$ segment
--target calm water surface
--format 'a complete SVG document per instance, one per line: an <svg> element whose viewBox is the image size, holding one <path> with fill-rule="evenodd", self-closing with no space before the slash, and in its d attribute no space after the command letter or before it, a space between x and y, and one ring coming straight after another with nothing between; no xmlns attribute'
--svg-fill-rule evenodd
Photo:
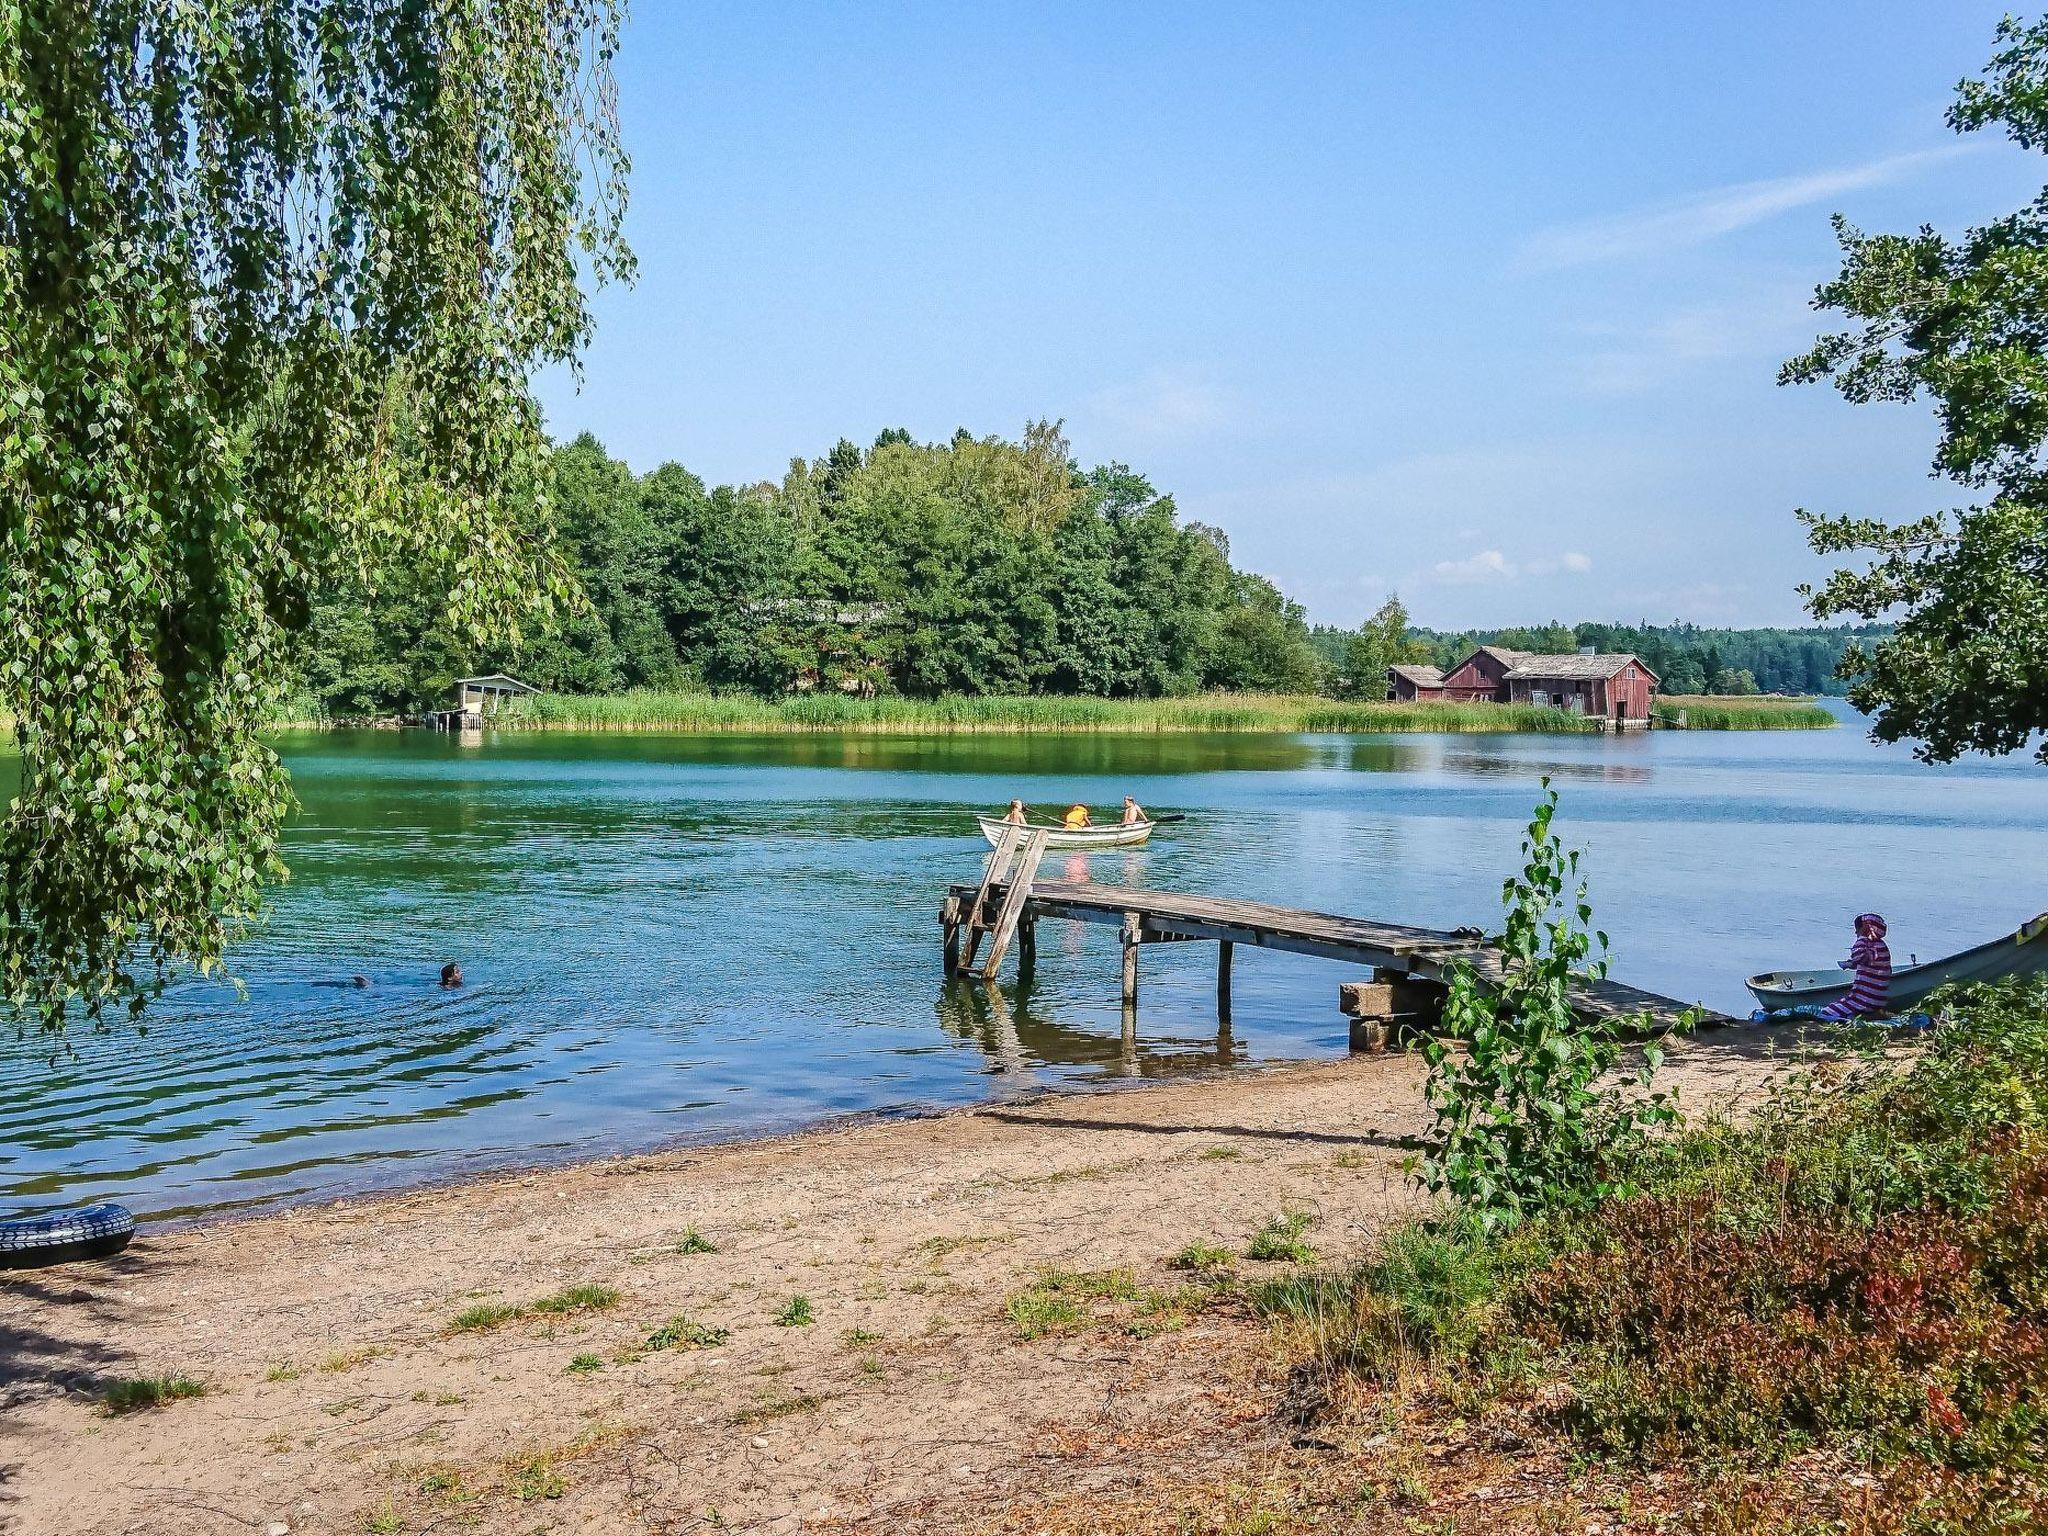
<svg viewBox="0 0 2048 1536"><path fill-rule="evenodd" d="M1124 792L1189 818L1140 851L1048 859L1048 872L1438 924L1490 923L1541 774L1559 786L1565 835L1587 848L1597 918L1613 937L1618 977L1729 1009L1749 1007L1741 976L1773 965L1827 963L1845 948L1852 913L1884 910L1900 960L1978 943L2048 905L2048 774L2024 761L1928 769L1848 728L1831 732L1564 737L734 737L515 735L470 742L426 732L307 735L284 743L304 809L288 840L294 877L237 958L243 988L180 982L151 1013L148 1031L76 1032L71 1057L32 1037L9 1042L0 1101L0 1208L27 1209L111 1196L153 1215L191 1215L457 1176L478 1169L794 1126L842 1112L950 1104L1072 1084L1344 1051L1335 964L1241 950L1231 1029L1218 1032L1210 945L1147 948L1136 1053L1121 1044L1114 931L1048 924L1029 991L941 985L935 910L944 883L973 874L983 849L969 815L1007 800L1112 806ZM470 985L443 993L433 979L443 960L460 960Z"/></svg>

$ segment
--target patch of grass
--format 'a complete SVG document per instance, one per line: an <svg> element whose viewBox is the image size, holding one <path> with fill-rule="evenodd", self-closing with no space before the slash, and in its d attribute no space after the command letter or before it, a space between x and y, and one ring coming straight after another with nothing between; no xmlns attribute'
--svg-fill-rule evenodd
<svg viewBox="0 0 2048 1536"><path fill-rule="evenodd" d="M792 1395L766 1399L739 1410L732 1417L732 1423L737 1427L744 1427L816 1410L827 1400L823 1396L808 1392L801 1392Z"/></svg>
<svg viewBox="0 0 2048 1536"><path fill-rule="evenodd" d="M1027 1340L1072 1332L1101 1319L1102 1304L1137 1303L1142 1293L1127 1270L1092 1271L1043 1270L1032 1285L1011 1295L1005 1303L1005 1313L1020 1338Z"/></svg>
<svg viewBox="0 0 2048 1536"><path fill-rule="evenodd" d="M405 1521L388 1500L383 1509L366 1516L364 1529L373 1536L392 1536L405 1530Z"/></svg>
<svg viewBox="0 0 2048 1536"><path fill-rule="evenodd" d="M363 1363L386 1355L389 1351L381 1346L365 1346L359 1348L333 1353L320 1362L319 1369L326 1373L338 1373L348 1371Z"/></svg>
<svg viewBox="0 0 2048 1536"><path fill-rule="evenodd" d="M440 1406L452 1406L464 1404L465 1399L462 1395L440 1390L419 1389L412 1396L412 1402Z"/></svg>
<svg viewBox="0 0 2048 1536"><path fill-rule="evenodd" d="M479 1303L464 1309L451 1320L449 1331L458 1333L487 1331L523 1316L521 1308L501 1303Z"/></svg>
<svg viewBox="0 0 2048 1536"><path fill-rule="evenodd" d="M1652 700L1652 717L1658 724L1671 727L1719 730L1828 729L1839 723L1833 714L1810 698L1748 695L1718 696L1664 695Z"/></svg>
<svg viewBox="0 0 2048 1536"><path fill-rule="evenodd" d="M461 1498L464 1491L461 1471L453 1467L444 1465L436 1465L421 1469L414 1485L420 1495L434 1497Z"/></svg>
<svg viewBox="0 0 2048 1536"><path fill-rule="evenodd" d="M622 1295L615 1287L594 1283L582 1283L570 1286L530 1303L525 1311L542 1315L566 1315L584 1312L606 1310L616 1305Z"/></svg>
<svg viewBox="0 0 2048 1536"><path fill-rule="evenodd" d="M600 1356L588 1352L575 1355L565 1369L569 1374L585 1374L604 1370L604 1361Z"/></svg>
<svg viewBox="0 0 2048 1536"><path fill-rule="evenodd" d="M935 1259L942 1258L960 1250L980 1248L1009 1243L1016 1237L1013 1233L943 1235L927 1239L919 1244L919 1250Z"/></svg>
<svg viewBox="0 0 2048 1536"><path fill-rule="evenodd" d="M567 1481L559 1467L555 1453L543 1452L515 1461L510 1468L508 1491L511 1497L522 1503L563 1498L567 1491Z"/></svg>
<svg viewBox="0 0 2048 1536"><path fill-rule="evenodd" d="M1180 1330L1188 1326L1201 1311L1215 1300L1217 1292L1212 1288L1196 1285L1185 1285L1168 1290L1148 1289L1139 1296L1135 1316L1125 1324L1125 1331L1134 1337L1143 1338Z"/></svg>
<svg viewBox="0 0 2048 1536"><path fill-rule="evenodd" d="M1274 1219L1253 1236L1246 1249L1246 1257L1256 1261L1277 1262L1312 1263L1316 1257L1315 1251L1303 1236L1315 1219L1306 1212L1288 1212Z"/></svg>
<svg viewBox="0 0 2048 1536"><path fill-rule="evenodd" d="M100 1390L101 1401L107 1412L118 1415L158 1407L173 1401L205 1396L209 1389L204 1383L179 1372L131 1378L120 1378L104 1383Z"/></svg>
<svg viewBox="0 0 2048 1536"><path fill-rule="evenodd" d="M298 1366L289 1362L280 1362L271 1366L266 1373L265 1380L269 1382L286 1382L299 1379L302 1373Z"/></svg>
<svg viewBox="0 0 2048 1536"><path fill-rule="evenodd" d="M796 1294L787 1302L774 1319L777 1326L786 1327L807 1327L816 1322L812 1304L808 1297Z"/></svg>
<svg viewBox="0 0 2048 1536"><path fill-rule="evenodd" d="M716 1245L703 1235L694 1225L686 1229L682 1237L675 1245L673 1251L679 1255L715 1254L719 1251Z"/></svg>
<svg viewBox="0 0 2048 1536"><path fill-rule="evenodd" d="M1598 729L1600 722L1557 709L1487 703L1339 701L1312 695L1225 693L1138 701L1065 696L950 696L933 699L816 694L769 697L631 689L607 695L544 694L521 700L498 717L499 728L784 732L822 731L869 734L1054 732L1059 733L1518 731L1580 733Z"/></svg>
<svg viewBox="0 0 2048 1536"><path fill-rule="evenodd" d="M650 1350L693 1349L713 1348L725 1343L729 1336L728 1330L694 1321L681 1313L670 1319L648 1336L645 1347Z"/></svg>
<svg viewBox="0 0 2048 1536"><path fill-rule="evenodd" d="M857 1362L857 1368L863 1376L873 1379L879 1379L885 1375L885 1369L878 1357L870 1355L864 1357Z"/></svg>
<svg viewBox="0 0 2048 1536"><path fill-rule="evenodd" d="M1190 1243L1168 1260L1168 1267L1210 1277L1226 1275L1232 1271L1236 1256L1228 1250L1218 1246L1195 1241Z"/></svg>
<svg viewBox="0 0 2048 1536"><path fill-rule="evenodd" d="M448 1331L454 1333L487 1331L511 1322L538 1316L563 1316L610 1309L621 1299L621 1294L615 1287L593 1283L580 1283L521 1305L494 1302L480 1303L464 1309L451 1320Z"/></svg>
<svg viewBox="0 0 2048 1536"><path fill-rule="evenodd" d="M878 1332L860 1328L851 1328L844 1331L841 1336L841 1344L850 1349L864 1348L881 1342L884 1336Z"/></svg>
<svg viewBox="0 0 2048 1536"><path fill-rule="evenodd" d="M1241 1149L1226 1145L1218 1145L1203 1149L1199 1155L1202 1160L1215 1161L1229 1161L1241 1159L1244 1155Z"/></svg>

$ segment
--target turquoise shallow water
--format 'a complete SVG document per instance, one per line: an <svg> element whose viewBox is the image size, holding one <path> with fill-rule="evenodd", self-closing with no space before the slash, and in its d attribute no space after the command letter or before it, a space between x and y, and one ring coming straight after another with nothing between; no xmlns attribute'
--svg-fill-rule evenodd
<svg viewBox="0 0 2048 1536"><path fill-rule="evenodd" d="M2048 773L2023 761L1928 769L1847 729L1823 733L1663 733L1624 737L705 737L535 734L462 740L427 732L306 735L283 743L304 808L288 840L294 878L235 957L243 989L185 980L154 1008L147 1031L76 1032L72 1057L31 1036L9 1042L0 1103L0 1207L25 1209L111 1196L150 1214L198 1214L448 1178L479 1169L785 1128L839 1113L951 1104L1037 1088L1344 1051L1335 965L1241 950L1231 1030L1218 1035L1209 945L1148 948L1135 1055L1121 1046L1114 933L1049 925L1029 992L941 985L935 911L944 884L973 874L982 848L970 815L1019 794L1046 806L1081 797L1109 809L1124 792L1188 817L1144 850L1048 861L1049 871L1436 924L1490 923L1541 774L1560 789L1564 833L1587 848L1594 903L1624 980L1746 1011L1745 973L1836 959L1855 911L1884 910L1901 961L1984 940L2048 905ZM470 985L443 993L433 976L444 959L461 961Z"/></svg>

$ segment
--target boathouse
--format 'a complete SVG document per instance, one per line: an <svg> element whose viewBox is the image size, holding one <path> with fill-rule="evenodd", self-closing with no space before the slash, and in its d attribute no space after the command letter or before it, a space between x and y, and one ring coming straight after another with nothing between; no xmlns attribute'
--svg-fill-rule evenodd
<svg viewBox="0 0 2048 1536"><path fill-rule="evenodd" d="M1388 698L1399 701L1428 700L1510 703L1552 707L1601 718L1624 728L1647 726L1658 678L1634 653L1601 654L1589 648L1574 654L1531 653L1482 644L1446 674L1433 667L1401 665L1388 668Z"/></svg>
<svg viewBox="0 0 2048 1536"><path fill-rule="evenodd" d="M476 729L499 713L506 702L516 697L535 695L541 690L507 674L495 673L458 679L451 685L452 707L428 712L427 723L446 729Z"/></svg>

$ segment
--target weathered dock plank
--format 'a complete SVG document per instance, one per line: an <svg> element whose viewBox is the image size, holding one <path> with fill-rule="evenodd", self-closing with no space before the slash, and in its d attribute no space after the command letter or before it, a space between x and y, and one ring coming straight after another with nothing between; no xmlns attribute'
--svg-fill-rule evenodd
<svg viewBox="0 0 2048 1536"><path fill-rule="evenodd" d="M1464 961L1482 983L1497 983L1502 975L1502 959L1475 928L1439 929L1234 899L1069 881L1041 881L1030 886L1024 909L1032 918L1049 917L1116 926L1125 934L1124 990L1127 1002L1134 998L1136 943L1183 939L1209 939L1226 946L1245 945L1351 963L1383 972L1442 982L1455 962ZM1574 1006L1588 1019L1646 1015L1657 1025L1672 1025L1690 1011L1702 1025L1733 1023L1730 1017L1617 981L1605 980L1574 988ZM1010 891L1000 882L985 888L954 886L948 899L1008 904ZM1227 962L1219 968L1219 992L1228 986Z"/></svg>

